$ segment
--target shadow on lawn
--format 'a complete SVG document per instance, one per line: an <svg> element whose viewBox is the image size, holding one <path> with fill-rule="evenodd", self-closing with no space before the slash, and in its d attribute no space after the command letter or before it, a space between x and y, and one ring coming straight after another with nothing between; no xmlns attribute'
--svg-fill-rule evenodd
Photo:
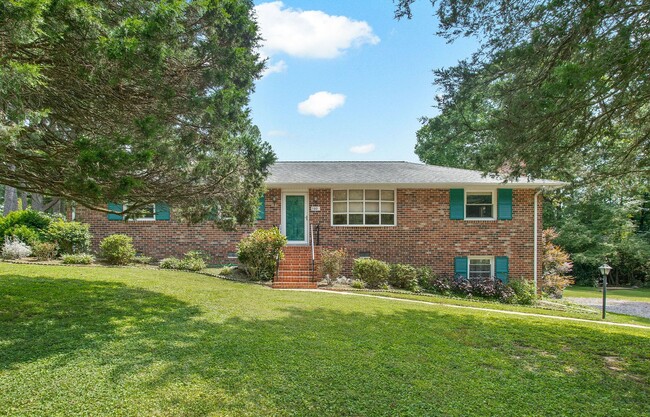
<svg viewBox="0 0 650 417"><path fill-rule="evenodd" d="M605 340L601 331L589 329L573 332L573 326L517 325L518 320L481 320L471 315L451 315L405 307L388 314L380 312L342 312L334 308L305 309L280 307L278 317L265 320L230 317L219 323L203 319L201 309L166 295L111 282L12 276L0 277L0 370L18 371L19 365L45 358L56 358L48 367L62 367L79 360L91 360L97 367L109 367L108 377L96 383L114 387L125 383L137 385L137 394L126 407L148 415L157 410L141 410L137 402L143 397L156 398L158 408L171 415L240 414L343 415L410 415L453 414L457 415L555 413L558 404L588 395L601 398L603 403L576 403L577 411L599 410L606 414L607 404L616 405L616 392L628 392L626 399L636 413L646 407L645 374L639 382L614 373L597 363L603 352L617 352L630 367L638 367L649 355L640 351L649 339L612 333ZM607 391L601 387L603 377L609 380ZM552 397L534 394L539 392L553 392Z"/></svg>

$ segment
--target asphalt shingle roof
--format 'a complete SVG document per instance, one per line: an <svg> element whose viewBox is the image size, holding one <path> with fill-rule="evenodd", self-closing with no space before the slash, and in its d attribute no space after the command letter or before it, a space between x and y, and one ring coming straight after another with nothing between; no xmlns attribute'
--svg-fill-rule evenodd
<svg viewBox="0 0 650 417"><path fill-rule="evenodd" d="M477 171L397 161L368 162L332 161L297 161L295 162L277 162L270 168L270 175L267 180L267 186L293 186L306 185L317 186L362 184L363 185L391 185L407 187L417 187L471 185L496 185L503 184L503 180L486 176ZM553 188L565 185L564 182L538 179L533 181L523 178L518 181L508 183L508 187L537 188L543 186Z"/></svg>

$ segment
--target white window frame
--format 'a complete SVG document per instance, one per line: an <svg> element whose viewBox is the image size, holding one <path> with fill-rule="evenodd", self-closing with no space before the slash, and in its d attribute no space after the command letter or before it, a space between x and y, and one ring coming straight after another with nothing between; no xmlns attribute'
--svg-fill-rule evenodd
<svg viewBox="0 0 650 417"><path fill-rule="evenodd" d="M143 222L152 221L156 221L156 204L152 202L153 214L153 218L146 217L130 218L127 220L132 221L139 221L137 222L145 221ZM124 210L128 209L128 204L124 204Z"/></svg>
<svg viewBox="0 0 650 417"><path fill-rule="evenodd" d="M474 189L469 190L464 190L464 207L463 205L464 213L464 220L481 221L491 221L496 220L497 203L496 199L497 197L495 189L486 190ZM492 194L492 217L467 217L467 198L469 193Z"/></svg>
<svg viewBox="0 0 650 417"><path fill-rule="evenodd" d="M330 193L330 225L334 227L393 227L397 226L397 189L391 188L376 188L372 187L368 188L364 187L356 187L354 188L331 188ZM379 191L379 200L377 200L379 205L379 213L368 213L371 214L378 214L380 217L380 223L381 223L381 214L391 214L389 213L382 213L381 206L382 201L381 196L381 191L393 191L394 200L390 201L384 201L394 203L393 218L394 219L393 224L353 224L349 224L349 201L350 203L349 194L349 190L362 190L364 195L363 200L354 200L354 202L362 202L363 206L363 210L362 214L364 223L365 223L365 205L366 201L365 196L365 190ZM347 192L346 202L348 206L346 213L345 213L348 217L348 224L334 224L334 203L335 203L333 195L335 191L345 191ZM339 215L343 213L335 213Z"/></svg>
<svg viewBox="0 0 650 417"><path fill-rule="evenodd" d="M471 272L470 265L472 260L490 260L490 279L494 279L495 277L495 257L493 256L468 256L467 271L467 279L469 280L473 279L471 276Z"/></svg>

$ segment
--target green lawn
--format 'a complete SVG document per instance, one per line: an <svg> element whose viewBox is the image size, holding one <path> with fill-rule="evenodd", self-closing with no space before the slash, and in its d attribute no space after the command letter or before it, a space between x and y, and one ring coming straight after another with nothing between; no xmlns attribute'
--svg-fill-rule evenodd
<svg viewBox="0 0 650 417"><path fill-rule="evenodd" d="M639 288L637 289L621 289L614 290L608 289L607 294L607 298L625 300L650 302L650 288ZM575 297L598 298L602 298L601 288L572 286L564 290L564 297Z"/></svg>
<svg viewBox="0 0 650 417"><path fill-rule="evenodd" d="M539 318L335 294L281 291L189 273L125 268L52 267L0 264L0 416L375 416L547 416L578 415L637 416L650 414L650 330Z"/></svg>

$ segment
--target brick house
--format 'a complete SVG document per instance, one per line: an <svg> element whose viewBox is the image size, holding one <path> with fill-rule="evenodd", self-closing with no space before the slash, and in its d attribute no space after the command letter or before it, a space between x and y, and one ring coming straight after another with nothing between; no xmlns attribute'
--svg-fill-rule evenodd
<svg viewBox="0 0 650 417"><path fill-rule="evenodd" d="M275 287L313 287L310 281L312 258L316 260L321 247L343 248L347 251L346 272L350 272L353 258L368 257L420 266L428 265L437 273L479 277L490 276L505 280L509 276L524 277L536 280L541 273L542 219L542 199L538 196L543 190L561 187L565 183L546 180L508 182L484 176L475 171L403 162L278 162L271 169L255 228L278 226L289 242ZM232 232L221 231L209 223L189 225L174 220L166 204L155 204L149 216L126 222L118 215L76 208L75 220L90 223L95 250L102 238L115 233L131 235L139 252L158 258L181 255L190 250L203 250L211 256L214 263L235 262L237 241L253 230L247 226ZM121 212L121 205L111 205L111 209Z"/></svg>

